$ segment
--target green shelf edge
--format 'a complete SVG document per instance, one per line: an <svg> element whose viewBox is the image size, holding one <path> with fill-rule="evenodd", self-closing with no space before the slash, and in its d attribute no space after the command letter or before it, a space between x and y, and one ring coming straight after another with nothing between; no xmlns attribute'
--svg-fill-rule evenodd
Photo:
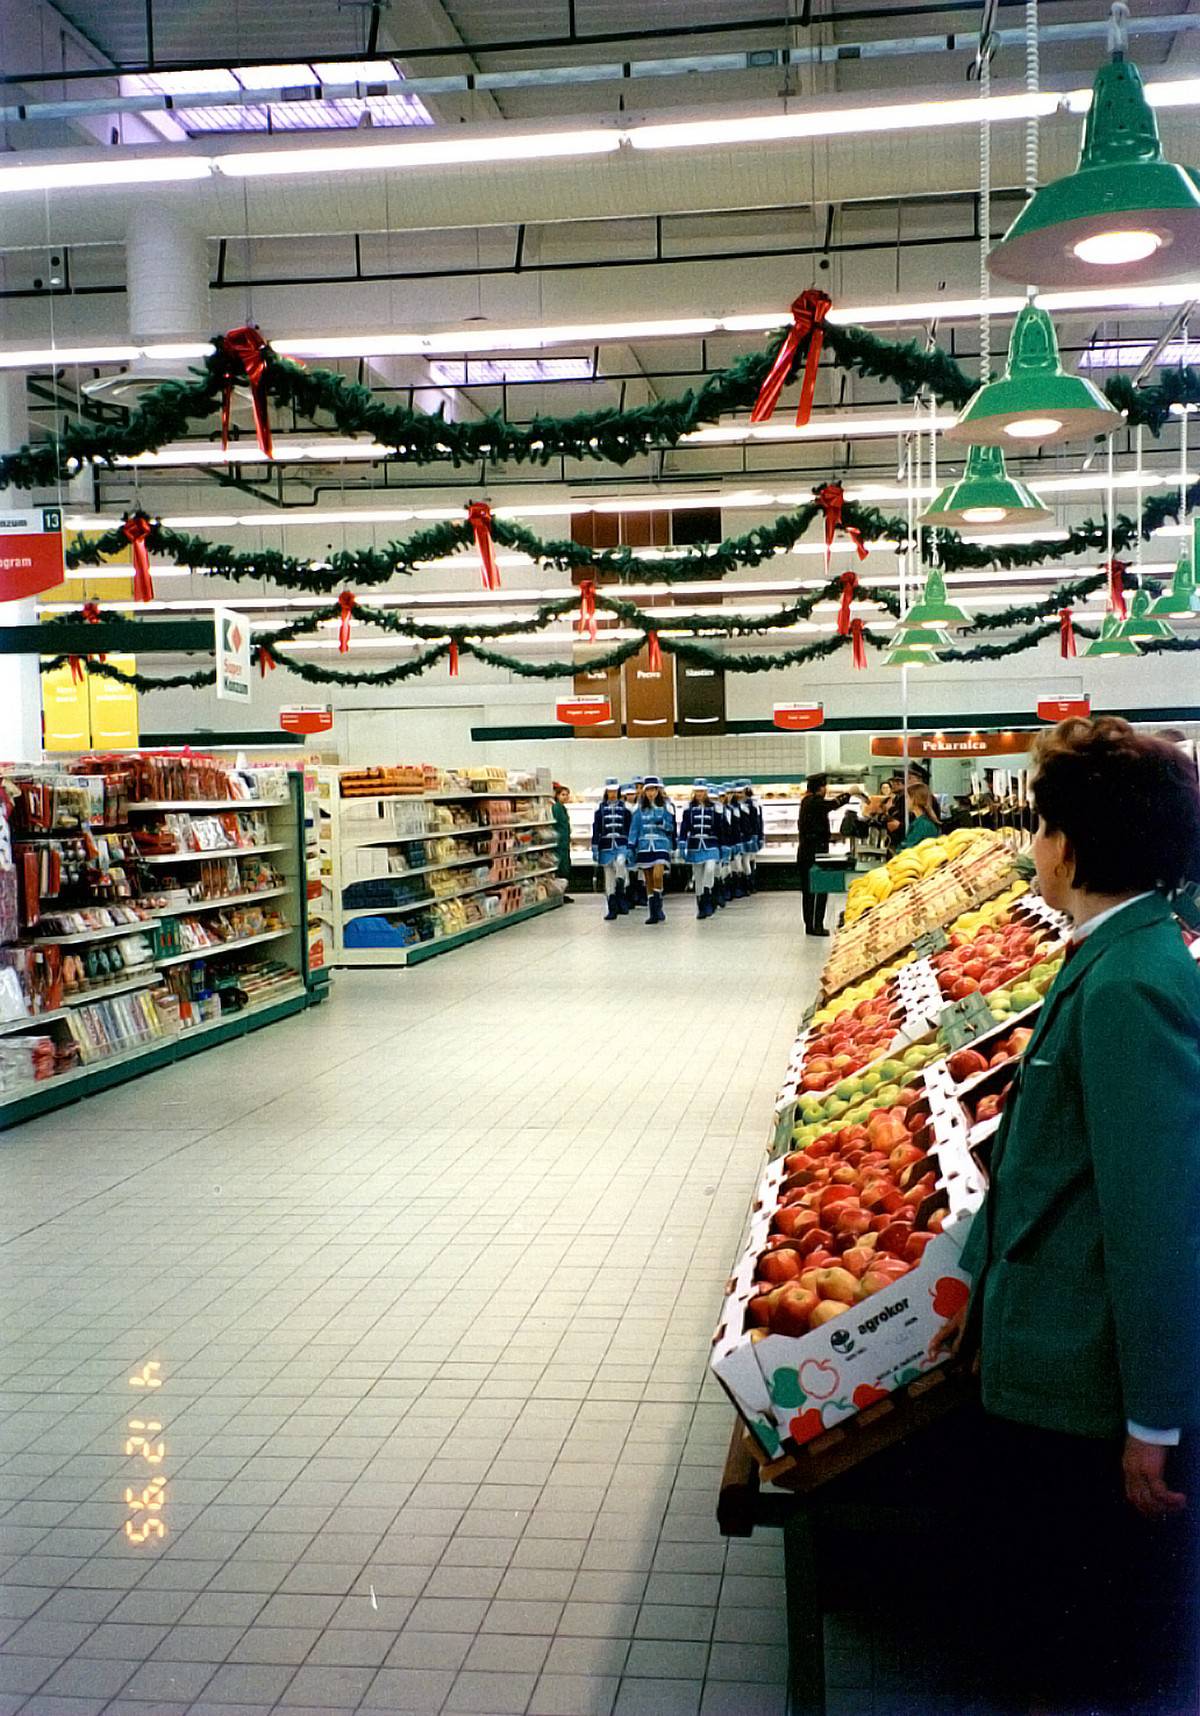
<svg viewBox="0 0 1200 1716"><path fill-rule="evenodd" d="M320 1004L325 998L325 985L319 989L307 988L303 994L286 998L246 1016L234 1015L197 1038L185 1034L147 1049L145 1054L113 1066L97 1065L88 1076L56 1089L52 1080L10 1103L0 1104L0 1132L28 1120L188 1057Z"/></svg>
<svg viewBox="0 0 1200 1716"><path fill-rule="evenodd" d="M409 951L405 964L414 965L459 946L561 906L562 900L560 895L553 900L547 900L505 915L495 920L471 926L467 929L429 943L418 944Z"/></svg>

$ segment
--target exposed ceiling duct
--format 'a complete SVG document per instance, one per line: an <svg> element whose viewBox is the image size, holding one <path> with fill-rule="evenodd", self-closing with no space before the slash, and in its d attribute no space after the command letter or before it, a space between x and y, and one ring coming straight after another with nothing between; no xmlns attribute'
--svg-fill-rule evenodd
<svg viewBox="0 0 1200 1716"><path fill-rule="evenodd" d="M141 197L131 203L126 240L127 298L130 337L134 345L194 344L212 337L209 307L207 241L203 231L181 217L181 210L152 197ZM82 390L91 398L118 405L134 406L143 392L168 380L188 380L195 359L159 355L139 358L117 373L86 382Z"/></svg>

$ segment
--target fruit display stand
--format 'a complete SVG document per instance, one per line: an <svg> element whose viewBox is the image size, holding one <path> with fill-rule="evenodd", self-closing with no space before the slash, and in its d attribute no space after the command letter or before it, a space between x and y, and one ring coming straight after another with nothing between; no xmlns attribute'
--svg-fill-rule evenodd
<svg viewBox="0 0 1200 1716"><path fill-rule="evenodd" d="M426 765L402 765L388 768L321 768L319 778L322 914L329 927L328 963L337 966L410 966L562 905L562 890L557 880L550 779L546 772L512 772L493 767L449 770Z"/></svg>
<svg viewBox="0 0 1200 1716"><path fill-rule="evenodd" d="M940 870L977 866L974 883L951 890L964 904L931 934L925 910L902 896L927 888L933 871L898 884L861 918L890 903L923 929L917 939L839 985L836 941L818 999L800 1027L776 1106L772 1137L714 1339L711 1367L739 1412L721 1488L717 1517L727 1535L748 1535L759 1524L783 1527L788 1604L790 1712L814 1716L825 1710L822 1617L829 1584L826 1534L851 1520L871 1531L907 1499L878 1486L878 1474L904 1472L917 1486L925 1530L956 1457L960 1408L975 1392L956 1360L930 1354L933 1334L966 1302L970 1284L957 1259L985 1193L987 1147L1045 994L1060 966L1067 922L1027 890L1003 841L988 837L941 859ZM922 1465L934 1446L941 1466Z"/></svg>

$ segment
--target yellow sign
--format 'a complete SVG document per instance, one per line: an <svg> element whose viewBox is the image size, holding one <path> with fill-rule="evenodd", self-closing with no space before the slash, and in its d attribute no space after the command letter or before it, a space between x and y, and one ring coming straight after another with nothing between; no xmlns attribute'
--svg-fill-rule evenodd
<svg viewBox="0 0 1200 1716"><path fill-rule="evenodd" d="M89 688L86 676L77 682L68 663L42 676L44 748L49 753L76 753L90 748L91 738Z"/></svg>
<svg viewBox="0 0 1200 1716"><path fill-rule="evenodd" d="M135 688L98 674L89 675L91 748L98 750L137 749L139 742L138 694ZM109 664L130 674L136 670L136 658L131 655L108 655Z"/></svg>

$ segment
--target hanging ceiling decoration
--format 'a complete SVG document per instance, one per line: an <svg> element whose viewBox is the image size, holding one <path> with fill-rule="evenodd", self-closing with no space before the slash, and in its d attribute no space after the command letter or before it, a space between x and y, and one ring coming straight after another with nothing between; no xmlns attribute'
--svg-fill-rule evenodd
<svg viewBox="0 0 1200 1716"><path fill-rule="evenodd" d="M1150 611L1153 616L1165 619L1191 613L1197 610L1197 588L1189 554L1184 550L1180 555L1174 572L1171 589L1160 596L1153 604Z"/></svg>
<svg viewBox="0 0 1200 1716"><path fill-rule="evenodd" d="M1067 288L1099 282L1105 285L1149 285L1178 278L1194 267L1200 248L1200 187L1187 169L1164 160L1157 125L1136 66L1125 59L1124 7L1115 7L1110 37L1112 61L1097 71L1077 171L1038 190L988 257L988 270L999 278L1034 287Z"/></svg>
<svg viewBox="0 0 1200 1716"><path fill-rule="evenodd" d="M1052 519L1053 513L1027 485L1007 473L1003 452L999 447L973 446L969 449L963 475L943 488L921 518L922 525L935 527L1030 525Z"/></svg>
<svg viewBox="0 0 1200 1716"><path fill-rule="evenodd" d="M1135 640L1122 636L1122 623L1117 614L1111 612L1106 614L1102 623L1100 635L1092 642L1084 653L1086 657L1103 656L1135 656L1141 653Z"/></svg>
<svg viewBox="0 0 1200 1716"><path fill-rule="evenodd" d="M1031 302L1022 309L1013 325L1005 376L981 387L942 438L952 444L1004 446L1014 443L1043 446L1111 432L1122 424L1122 416L1088 379L1065 373L1061 366L1053 323L1048 313Z"/></svg>
<svg viewBox="0 0 1200 1716"><path fill-rule="evenodd" d="M929 568L921 598L910 609L904 617L905 627L928 628L957 627L970 625L970 617L966 611L948 600L944 575L940 567Z"/></svg>
<svg viewBox="0 0 1200 1716"><path fill-rule="evenodd" d="M1122 625L1120 631L1121 638L1136 641L1173 637L1173 630L1167 620L1154 615L1150 593L1144 589L1139 589L1132 597L1130 616Z"/></svg>

